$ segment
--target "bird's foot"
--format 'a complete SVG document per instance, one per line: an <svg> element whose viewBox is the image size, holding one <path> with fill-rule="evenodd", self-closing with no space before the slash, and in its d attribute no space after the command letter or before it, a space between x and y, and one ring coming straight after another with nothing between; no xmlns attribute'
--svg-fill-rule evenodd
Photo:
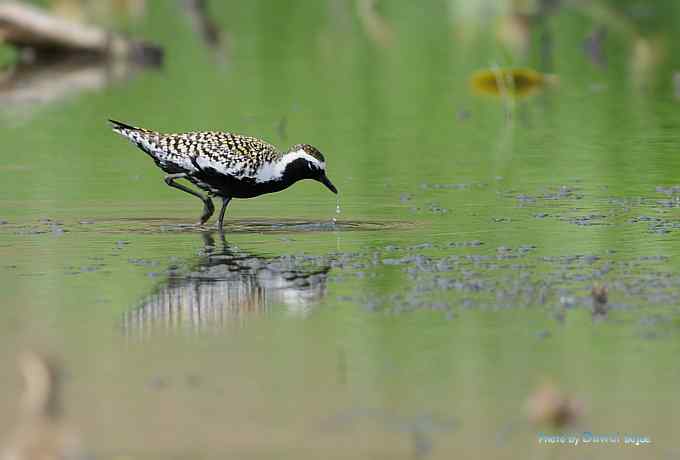
<svg viewBox="0 0 680 460"><path fill-rule="evenodd" d="M212 200L208 197L204 202L204 209L199 221L196 225L200 227L204 225L210 218L213 214L215 209Z"/></svg>

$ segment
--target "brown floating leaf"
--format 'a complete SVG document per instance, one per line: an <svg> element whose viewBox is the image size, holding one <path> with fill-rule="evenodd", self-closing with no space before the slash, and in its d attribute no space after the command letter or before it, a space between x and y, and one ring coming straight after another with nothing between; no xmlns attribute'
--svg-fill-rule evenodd
<svg viewBox="0 0 680 460"><path fill-rule="evenodd" d="M505 96L524 97L536 92L541 89L546 85L558 83L559 79L556 75L548 74L544 74L534 70L526 68L496 68L481 70L473 74L470 82L473 89L479 93L488 94L499 96Z"/></svg>

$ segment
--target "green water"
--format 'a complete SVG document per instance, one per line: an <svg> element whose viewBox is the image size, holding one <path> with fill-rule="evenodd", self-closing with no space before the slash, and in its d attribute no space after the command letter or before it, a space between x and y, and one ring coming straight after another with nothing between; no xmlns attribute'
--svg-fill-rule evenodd
<svg viewBox="0 0 680 460"><path fill-rule="evenodd" d="M149 1L138 20L111 19L131 34L161 43L166 49L166 66L119 79L107 68L110 84L70 89L52 100L4 101L0 117L1 161L0 230L0 430L11 428L21 385L13 364L20 349L47 350L61 357L67 370L64 407L94 453L102 458L668 458L680 455L677 437L680 335L680 190L670 188L680 182L680 110L671 78L680 61L672 45L680 40L680 7L674 2L593 2L593 9L556 8L522 29L503 6L487 18L483 1L380 2L376 18L357 15L363 8L350 1L272 1L214 1L209 6L225 42L217 51L206 47L174 2ZM199 200L163 184L162 174L147 157L107 128L108 117L163 131L226 130L262 137L284 148L302 142L316 145L327 157L328 175L340 191L340 215L333 195L318 183L306 180L279 194L231 202L223 235L189 227L202 211ZM547 377L583 402L585 412L572 431L648 435L650 446L545 447L537 443L538 428L529 424L522 409L528 396ZM489 65L524 65L559 75L559 84L515 103L470 92L469 75ZM601 48L607 62L599 66L584 50L583 40L602 22L610 28ZM606 319L592 318L590 291L594 283L608 285L610 310ZM514 42L498 40L499 33L514 24Z"/></svg>

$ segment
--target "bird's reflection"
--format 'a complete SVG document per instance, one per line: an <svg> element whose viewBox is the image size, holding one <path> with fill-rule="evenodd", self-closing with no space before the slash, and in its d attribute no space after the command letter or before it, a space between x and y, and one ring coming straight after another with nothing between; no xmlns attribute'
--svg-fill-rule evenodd
<svg viewBox="0 0 680 460"><path fill-rule="evenodd" d="M160 332L177 332L206 333L223 329L234 324L242 325L252 315L265 314L278 305L284 306L289 313L306 316L325 294L327 275L330 267L325 259L290 255L271 257L256 256L229 246L222 236L221 249L217 248L213 234L203 233L204 247L197 261L192 262L190 271L180 274L170 270L166 280L136 308L125 314L123 327L126 335L138 337Z"/></svg>

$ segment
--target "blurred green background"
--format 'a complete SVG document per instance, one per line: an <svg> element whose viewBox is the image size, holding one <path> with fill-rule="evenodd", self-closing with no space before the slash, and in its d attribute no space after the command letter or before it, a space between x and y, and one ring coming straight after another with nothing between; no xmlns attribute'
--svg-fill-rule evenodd
<svg viewBox="0 0 680 460"><path fill-rule="evenodd" d="M160 69L143 69L121 62L70 65L17 63L20 54L0 44L0 158L0 338L0 430L13 427L21 385L13 364L19 350L38 347L63 357L69 376L65 386L65 410L95 454L105 458L579 458L672 458L680 454L677 438L679 365L680 241L678 128L680 121L680 3L672 1L268 0L195 2L151 0L85 1L37 1L55 14L112 28L163 46L166 60ZM161 131L226 130L264 138L283 149L300 142L316 145L326 156L329 176L340 191L339 226L332 228L336 199L316 182L303 182L282 193L234 202L229 208L225 238L185 227L201 212L198 200L166 186L151 160L108 129L107 117ZM531 425L524 403L546 377L582 403L585 410L571 428ZM475 93L469 81L476 70L526 67L560 79L525 98ZM553 447L538 444L537 433L565 431L649 435L651 446ZM239 268L216 279L197 276L216 260L255 260L265 269ZM609 286L607 319L591 317L593 284ZM328 272L310 286L288 282L285 272L305 277L321 267ZM169 304L189 315L169 319Z"/></svg>

